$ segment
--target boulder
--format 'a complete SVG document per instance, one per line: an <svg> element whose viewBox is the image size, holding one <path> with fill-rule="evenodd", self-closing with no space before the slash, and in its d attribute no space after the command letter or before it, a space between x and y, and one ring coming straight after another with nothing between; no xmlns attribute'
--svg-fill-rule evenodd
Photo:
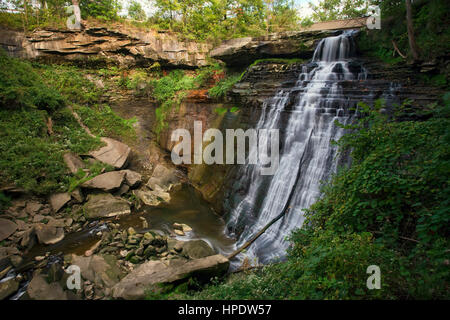
<svg viewBox="0 0 450 320"><path fill-rule="evenodd" d="M19 286L19 282L17 281L13 278L10 279L3 282L0 282L0 300L2 300L6 298L14 293L18 290Z"/></svg>
<svg viewBox="0 0 450 320"><path fill-rule="evenodd" d="M82 203L84 200L83 194L79 188L78 188L74 190L70 193L70 194L73 199L78 203Z"/></svg>
<svg viewBox="0 0 450 320"><path fill-rule="evenodd" d="M210 247L208 243L203 240L192 240L184 243L182 247L182 254L186 256L191 259L197 259L206 257L211 256L215 254L215 251Z"/></svg>
<svg viewBox="0 0 450 320"><path fill-rule="evenodd" d="M121 171L114 171L101 174L83 183L81 187L85 188L94 189L98 189L107 192L120 188L125 177L125 172Z"/></svg>
<svg viewBox="0 0 450 320"><path fill-rule="evenodd" d="M127 299L141 299L145 298L145 290L157 291L161 290L161 284L170 283L192 277L196 277L204 279L209 279L212 277L222 275L227 272L229 265L228 259L221 255L215 255L204 258L188 261L182 260L178 263L169 264L167 265L161 261L149 261L140 265L114 286L112 290L114 298Z"/></svg>
<svg viewBox="0 0 450 320"><path fill-rule="evenodd" d="M126 184L132 188L139 186L142 180L142 178L141 174L131 170L123 170L120 172L125 172L125 180Z"/></svg>
<svg viewBox="0 0 450 320"><path fill-rule="evenodd" d="M69 169L72 174L78 173L77 172L81 169L85 169L86 167L86 165L80 157L72 153L66 153L65 155L64 153L63 159L65 163Z"/></svg>
<svg viewBox="0 0 450 320"><path fill-rule="evenodd" d="M88 196L88 200L85 204L83 208L87 218L91 219L109 217L127 214L131 212L130 208L130 204L125 200L117 197L112 196L111 194L104 193L102 194L92 194Z"/></svg>
<svg viewBox="0 0 450 320"><path fill-rule="evenodd" d="M79 266L80 268L81 275L84 279L96 284L98 286L104 286L110 288L117 284L123 276L122 272L117 265L117 261L115 257L111 255L92 255L88 257L84 257L75 255L71 255L71 264Z"/></svg>
<svg viewBox="0 0 450 320"><path fill-rule="evenodd" d="M30 298L36 300L68 300L66 292L64 292L62 287L58 282L54 282L49 284L46 280L43 275L38 274L33 277L27 288L27 292Z"/></svg>
<svg viewBox="0 0 450 320"><path fill-rule="evenodd" d="M26 206L25 209L26 213L30 214L31 215L37 214L39 211L43 206L41 203L31 200L33 201L28 201Z"/></svg>
<svg viewBox="0 0 450 320"><path fill-rule="evenodd" d="M152 175L147 183L147 187L155 191L158 187L164 191L168 191L171 189L172 185L180 183L180 179L177 177L175 169L170 169L160 164L158 164L153 171Z"/></svg>
<svg viewBox="0 0 450 320"><path fill-rule="evenodd" d="M57 193L51 195L49 200L54 212L58 212L61 208L71 200L71 197L69 193Z"/></svg>
<svg viewBox="0 0 450 320"><path fill-rule="evenodd" d="M6 219L0 218L0 241L1 241L7 238L13 234L17 229L18 227L13 221Z"/></svg>
<svg viewBox="0 0 450 320"><path fill-rule="evenodd" d="M9 257L13 255L17 255L20 254L19 250L15 247L0 247L0 260L4 259L5 258Z"/></svg>
<svg viewBox="0 0 450 320"><path fill-rule="evenodd" d="M124 167L127 162L131 149L125 144L116 140L109 138L101 138L102 142L103 142L107 145L99 149L91 152L90 151L90 155L96 159L102 162L110 165L116 168L116 169L120 169Z"/></svg>
<svg viewBox="0 0 450 320"><path fill-rule="evenodd" d="M35 232L38 239L39 243L48 245L49 244L54 244L60 241L64 238L64 229L60 227L58 227L42 224L36 224L35 227Z"/></svg>

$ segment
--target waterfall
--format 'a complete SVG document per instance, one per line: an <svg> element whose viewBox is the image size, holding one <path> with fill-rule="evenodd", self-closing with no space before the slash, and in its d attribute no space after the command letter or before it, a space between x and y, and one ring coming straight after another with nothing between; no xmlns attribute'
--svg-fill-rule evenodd
<svg viewBox="0 0 450 320"><path fill-rule="evenodd" d="M288 214L269 228L263 235L254 242L240 258L247 257L253 262L265 263L284 256L288 245L286 238L293 229L301 227L304 220L303 209L308 208L319 197L321 182L330 178L331 173L336 172L338 164L343 159L337 159L337 148L331 144L332 140L337 140L344 134L344 130L335 124L335 120L348 125L356 114L350 110L358 102L343 94L343 84L365 80L367 72L361 67L355 67L352 58L354 54L354 47L352 32L345 32L340 35L326 38L320 41L310 64L305 65L294 88L280 90L275 96L264 103L256 129L280 129L280 161L278 170L271 176L260 175L261 166L248 164L241 166L238 180L232 188L233 195L229 205L230 211L227 224L229 233L238 239L236 247L240 247L275 217L287 206L291 207ZM251 145L249 152L256 152Z"/></svg>

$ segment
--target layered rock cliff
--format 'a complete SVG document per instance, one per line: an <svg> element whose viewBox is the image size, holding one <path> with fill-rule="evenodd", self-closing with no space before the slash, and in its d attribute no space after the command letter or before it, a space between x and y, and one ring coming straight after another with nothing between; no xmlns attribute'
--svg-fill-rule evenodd
<svg viewBox="0 0 450 320"><path fill-rule="evenodd" d="M211 48L210 44L186 40L180 40L175 34L158 32L153 30L148 31L124 27L104 27L88 26L83 30L79 31L71 30L37 30L26 34L20 31L8 30L0 30L0 44L10 55L21 58L32 59L38 58L56 62L66 60L88 62L92 60L110 62L124 66L147 65L157 62L162 66L186 68L199 67L207 65L206 59Z"/></svg>

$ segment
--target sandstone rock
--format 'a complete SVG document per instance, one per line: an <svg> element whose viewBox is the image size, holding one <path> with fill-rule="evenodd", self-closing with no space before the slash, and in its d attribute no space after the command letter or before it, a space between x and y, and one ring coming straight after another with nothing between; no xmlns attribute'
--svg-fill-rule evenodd
<svg viewBox="0 0 450 320"><path fill-rule="evenodd" d="M98 286L113 287L120 280L123 275L119 268L117 264L117 260L113 256L109 255L94 255L87 257L83 257L75 255L72 255L71 259L71 263L80 267L81 275L85 279L90 281Z"/></svg>
<svg viewBox="0 0 450 320"><path fill-rule="evenodd" d="M58 212L61 208L71 200L71 198L70 194L66 193L57 193L51 195L49 200L54 212Z"/></svg>
<svg viewBox="0 0 450 320"><path fill-rule="evenodd" d="M31 299L38 300L67 300L67 294L63 290L62 286L58 282L54 282L50 284L46 281L43 275L37 273L33 278L29 284L27 290L27 292Z"/></svg>
<svg viewBox="0 0 450 320"><path fill-rule="evenodd" d="M185 232L184 234L183 230L175 229L174 232L175 234L181 236L185 236Z"/></svg>
<svg viewBox="0 0 450 320"><path fill-rule="evenodd" d="M131 170L123 170L120 172L125 172L125 180L128 186L129 186L132 188L136 187L141 183L142 179L142 178L141 174Z"/></svg>
<svg viewBox="0 0 450 320"><path fill-rule="evenodd" d="M0 241L1 241L7 238L13 234L17 229L18 227L13 221L1 218L0 219Z"/></svg>
<svg viewBox="0 0 450 320"><path fill-rule="evenodd" d="M36 201L28 201L26 206L25 209L26 212L31 215L37 214L42 207L43 205L40 203Z"/></svg>
<svg viewBox="0 0 450 320"><path fill-rule="evenodd" d="M70 194L73 199L78 203L82 203L84 200L83 194L79 188L78 188L74 190L70 193Z"/></svg>
<svg viewBox="0 0 450 320"><path fill-rule="evenodd" d="M128 214L131 212L130 205L126 200L112 196L111 194L93 194L88 196L88 200L84 206L84 210L87 217L91 219L99 218L116 216L124 214Z"/></svg>
<svg viewBox="0 0 450 320"><path fill-rule="evenodd" d="M52 226L50 226L42 224L39 224L35 225L35 232L38 239L39 243L44 244L54 244L60 241L64 238L64 230L65 229Z"/></svg>
<svg viewBox="0 0 450 320"><path fill-rule="evenodd" d="M85 182L81 185L84 188L94 189L98 189L107 192L117 189L121 186L123 181L125 177L125 173L120 171L111 171L113 172L108 172L97 176L92 179Z"/></svg>
<svg viewBox="0 0 450 320"><path fill-rule="evenodd" d="M192 240L184 243L182 249L182 254L190 258L191 259L196 259L203 258L209 256L215 255L215 251L203 240Z"/></svg>
<svg viewBox="0 0 450 320"><path fill-rule="evenodd" d="M110 165L120 170L126 163L131 150L126 144L110 138L101 138L102 142L103 142L107 145L95 151L90 152L90 155L96 159L102 162Z"/></svg>
<svg viewBox="0 0 450 320"><path fill-rule="evenodd" d="M112 292L114 298L129 299L143 299L145 296L145 291L148 290L156 291L161 290L160 284L169 283L180 280L186 279L192 276L197 277L202 277L206 279L224 274L228 270L229 262L223 255L215 255L209 257L188 261L183 261L176 265L167 265L160 261L149 261L140 265L113 287Z"/></svg>
<svg viewBox="0 0 450 320"><path fill-rule="evenodd" d="M197 67L206 66L208 53L211 48L211 44L198 42L191 40L181 40L173 33L165 33L149 30L140 30L130 26L118 25L110 25L106 27L91 26L85 23L85 29L78 31L37 30L26 35L22 32L2 29L0 33L0 42L3 46L8 47L8 53L16 57L31 59L38 58L52 61L56 59L70 61L90 61L89 59L96 58L104 62L113 61L123 66L131 66L146 63L152 63L156 61L162 65L176 67ZM102 87L102 83L98 81L94 81L97 87Z"/></svg>
<svg viewBox="0 0 450 320"><path fill-rule="evenodd" d="M69 169L72 174L73 174L77 173L80 169L84 169L86 168L86 164L84 163L80 157L72 153L65 153L63 157L65 163Z"/></svg>
<svg viewBox="0 0 450 320"><path fill-rule="evenodd" d="M0 282L0 300L2 300L6 298L14 293L18 290L19 286L19 282L12 278L3 282Z"/></svg>
<svg viewBox="0 0 450 320"><path fill-rule="evenodd" d="M169 191L172 185L180 182L180 179L177 177L175 169L170 169L160 164L158 164L155 168L153 172L151 177L147 183L147 187L153 190L161 189L164 191Z"/></svg>

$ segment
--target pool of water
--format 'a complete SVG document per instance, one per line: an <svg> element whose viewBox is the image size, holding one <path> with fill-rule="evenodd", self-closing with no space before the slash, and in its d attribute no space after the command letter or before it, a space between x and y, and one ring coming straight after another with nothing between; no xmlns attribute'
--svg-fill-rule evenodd
<svg viewBox="0 0 450 320"><path fill-rule="evenodd" d="M219 253L226 255L232 252L235 248L235 241L225 235L225 223L221 217L216 214L206 201L202 198L200 193L192 187L188 185L183 185L179 190L172 192L170 203L163 203L156 207L144 206L139 210L128 215L122 216L114 220L114 222L120 224L120 229L126 229L132 227L139 232L145 232L149 230L153 230L161 233L172 234L176 239L186 241L196 239L201 239L207 242ZM79 232L69 234L61 241L53 245L35 245L26 256L24 262L33 260L35 256L40 256L50 252L51 255L58 254L68 254L72 253L82 255L101 238L97 233L106 229L106 224L94 221L85 229ZM176 236L174 235L172 226L174 222L188 224L193 230L184 236ZM144 217L148 223L148 228L144 230L141 217Z"/></svg>

